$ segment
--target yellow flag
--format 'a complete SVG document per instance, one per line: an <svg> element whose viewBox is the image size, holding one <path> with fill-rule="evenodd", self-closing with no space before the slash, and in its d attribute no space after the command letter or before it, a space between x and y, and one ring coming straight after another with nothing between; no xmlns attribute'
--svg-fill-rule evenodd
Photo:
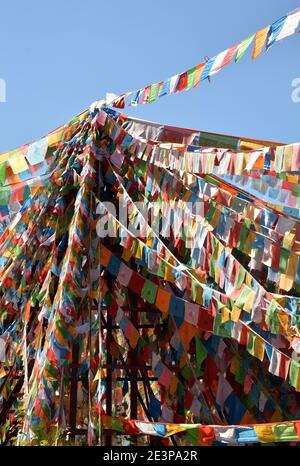
<svg viewBox="0 0 300 466"><path fill-rule="evenodd" d="M261 443L270 443L274 441L275 439L274 433L273 432L272 425L255 425L254 428L256 434L258 438Z"/></svg>
<svg viewBox="0 0 300 466"><path fill-rule="evenodd" d="M26 170L29 168L23 153L19 151L15 151L10 154L9 161L9 163L11 167L14 174L17 174Z"/></svg>
<svg viewBox="0 0 300 466"><path fill-rule="evenodd" d="M138 241L137 244L137 248L135 252L135 257L138 259L142 259L143 253L143 248L144 246L142 242L140 241Z"/></svg>
<svg viewBox="0 0 300 466"><path fill-rule="evenodd" d="M231 318L231 314L230 310L226 307L224 307L223 309L222 307L221 314L222 314L221 321L222 324L230 320Z"/></svg>
<svg viewBox="0 0 300 466"><path fill-rule="evenodd" d="M238 358L236 357L235 356L232 360L230 368L231 373L235 375L237 372L239 368L240 364L240 362Z"/></svg>
<svg viewBox="0 0 300 466"><path fill-rule="evenodd" d="M263 339L259 336L256 336L254 346L254 356L260 360L261 361L263 361L264 357L265 348Z"/></svg>
<svg viewBox="0 0 300 466"><path fill-rule="evenodd" d="M201 76L205 66L204 62L203 64L196 65L196 68L194 78L193 87L196 87L199 83Z"/></svg>
<svg viewBox="0 0 300 466"><path fill-rule="evenodd" d="M234 305L233 306L232 312L231 319L233 322L237 322L239 319L241 313L241 309L238 307Z"/></svg>
<svg viewBox="0 0 300 466"><path fill-rule="evenodd" d="M58 130L48 135L48 144L49 146L53 146L57 144L58 142L62 140L64 132L64 129L58 129Z"/></svg>
<svg viewBox="0 0 300 466"><path fill-rule="evenodd" d="M169 282L174 283L175 279L174 277L173 270L170 266L171 265L166 264L165 271L164 279Z"/></svg>

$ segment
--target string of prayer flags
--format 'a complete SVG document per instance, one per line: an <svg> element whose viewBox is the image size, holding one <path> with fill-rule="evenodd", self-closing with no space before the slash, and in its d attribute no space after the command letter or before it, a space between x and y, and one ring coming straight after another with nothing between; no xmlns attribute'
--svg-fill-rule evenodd
<svg viewBox="0 0 300 466"><path fill-rule="evenodd" d="M201 317L199 313L203 314L208 312L193 303L185 302L171 293L160 289L153 284L157 298L157 303L151 298L152 304L156 305L162 312L170 314L173 318L181 336L181 341L188 345L195 332L187 333L190 330L184 322L188 323L197 327L201 325ZM241 345L246 346L249 353L261 361L265 360L264 359L266 343L262 337L252 332L250 328L241 321L236 321L233 324L227 321L231 319L230 311L226 320L230 325L223 325L221 314L215 314L213 326L209 328L214 334L222 337L233 338ZM291 358L273 348L270 358L269 371L280 378L287 379L291 362ZM114 276L119 276L120 263L105 247L101 247L101 265L106 265L109 272ZM137 273L133 272L134 278L130 289L135 293L140 294L145 300L145 290L153 290L148 280L146 283ZM206 354L206 350L203 351L203 346L200 340L196 339L196 359L201 366L201 354ZM162 306L159 296L161 292L166 296L165 301L169 306ZM192 309L198 317L197 322L194 318L192 324L190 318ZM109 264L119 264L116 269ZM188 314L185 310L189 310ZM294 364L292 368L294 372ZM199 327L203 330L205 328ZM292 378L294 381L294 374Z"/></svg>
<svg viewBox="0 0 300 466"><path fill-rule="evenodd" d="M273 44L290 36L296 32L300 19L300 13L299 9L284 16L270 25L256 32L240 42L209 59L205 62L194 66L185 71L165 80L147 86L138 90L128 92L107 101L107 105L117 108L123 108L127 105L132 106L151 103L164 96L190 89L197 86L199 82L209 78L218 72L232 61L235 56L235 63L240 61L251 44L254 39L254 47L252 55L252 59L256 59L261 54L264 49L268 50Z"/></svg>
<svg viewBox="0 0 300 466"><path fill-rule="evenodd" d="M173 435L180 434L179 439L184 439L188 441L187 445L200 446L206 446L229 445L233 446L240 445L261 443L266 444L271 444L279 442L297 442L299 439L299 421L279 423L279 422L238 426L228 426L192 424L177 424L153 422L143 422L134 420L130 421L123 419L121 423L115 423L113 427L113 419L107 416L104 419L104 424L106 428L111 429L111 428L124 433L128 430L127 426L130 422L130 432L139 435L149 435L167 438Z"/></svg>

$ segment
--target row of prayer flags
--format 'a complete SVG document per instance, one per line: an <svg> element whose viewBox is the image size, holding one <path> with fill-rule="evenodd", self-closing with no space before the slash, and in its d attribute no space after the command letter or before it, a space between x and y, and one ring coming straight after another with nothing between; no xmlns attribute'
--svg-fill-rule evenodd
<svg viewBox="0 0 300 466"><path fill-rule="evenodd" d="M270 25L258 31L247 38L204 62L193 67L184 72L175 75L167 79L140 89L135 91L131 91L121 95L107 94L106 103L116 108L123 108L127 105L132 106L151 103L164 96L183 91L195 87L202 81L217 73L234 59L236 63L240 61L252 43L254 42L254 46L252 55L252 59L256 59L264 50L268 50L275 43L288 37L295 33L299 24L300 18L300 8L274 22Z"/></svg>

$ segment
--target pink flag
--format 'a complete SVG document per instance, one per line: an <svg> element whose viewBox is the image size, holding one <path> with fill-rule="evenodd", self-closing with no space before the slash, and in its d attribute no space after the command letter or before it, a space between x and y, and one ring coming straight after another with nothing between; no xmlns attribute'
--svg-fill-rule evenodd
<svg viewBox="0 0 300 466"><path fill-rule="evenodd" d="M226 400L233 390L231 386L227 381L223 375L224 374L220 374L218 384L216 399L217 402L220 406L222 409Z"/></svg>

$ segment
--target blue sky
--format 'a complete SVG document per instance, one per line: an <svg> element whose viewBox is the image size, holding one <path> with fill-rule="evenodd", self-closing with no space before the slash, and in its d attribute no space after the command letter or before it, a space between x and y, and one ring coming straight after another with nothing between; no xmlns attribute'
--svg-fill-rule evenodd
<svg viewBox="0 0 300 466"><path fill-rule="evenodd" d="M46 3L35 0L11 0L1 4L0 31L1 46L0 57L0 78L5 79L7 87L7 103L0 103L0 152L14 148L24 143L37 139L89 106L92 102L105 96L106 92L122 93L159 81L202 61L204 56L212 56L274 21L300 5L300 0L208 0L158 0L147 1L139 0L116 1L92 0L52 0ZM296 34L274 46L253 62L248 51L240 63L231 65L213 77L211 85L206 81L194 90L163 98L154 104L125 109L127 113L145 119L197 129L284 142L299 142L300 103L296 104L291 100L292 80L300 76L299 54L300 34Z"/></svg>

